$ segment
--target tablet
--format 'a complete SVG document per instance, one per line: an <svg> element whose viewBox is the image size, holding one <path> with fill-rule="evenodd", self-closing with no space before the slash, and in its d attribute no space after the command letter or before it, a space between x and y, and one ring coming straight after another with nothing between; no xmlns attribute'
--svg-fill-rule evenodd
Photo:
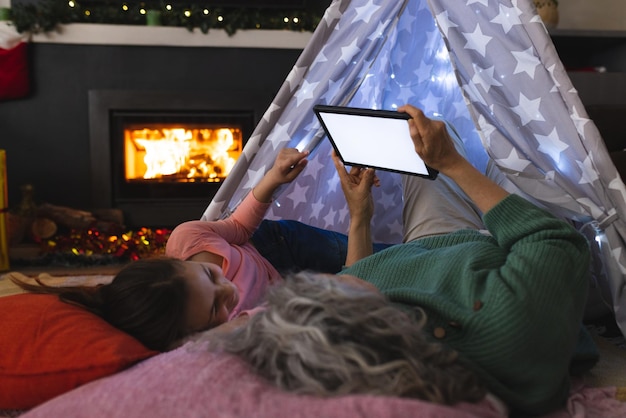
<svg viewBox="0 0 626 418"><path fill-rule="evenodd" d="M427 166L415 151L410 135L407 121L409 117L407 113L387 110L378 110L320 105L315 105L313 109L328 137L335 151L345 165L370 168L424 177L430 179L435 179L439 172Z"/></svg>

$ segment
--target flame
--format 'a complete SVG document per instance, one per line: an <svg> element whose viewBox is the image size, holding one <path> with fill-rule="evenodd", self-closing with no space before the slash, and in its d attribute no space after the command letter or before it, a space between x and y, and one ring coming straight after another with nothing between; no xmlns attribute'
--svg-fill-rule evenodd
<svg viewBox="0 0 626 418"><path fill-rule="evenodd" d="M135 129L125 131L126 179L154 179L173 178L179 181L220 181L228 176L241 152L242 146L242 134L239 128L221 128L186 129L185 128Z"/></svg>

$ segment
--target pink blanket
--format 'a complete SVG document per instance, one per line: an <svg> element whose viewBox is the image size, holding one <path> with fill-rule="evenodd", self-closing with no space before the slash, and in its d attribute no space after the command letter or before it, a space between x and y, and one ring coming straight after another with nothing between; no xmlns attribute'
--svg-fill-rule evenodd
<svg viewBox="0 0 626 418"><path fill-rule="evenodd" d="M379 418L392 417L498 418L507 416L496 404L486 400L477 404L461 404L451 408L411 399L358 395L324 399L287 393L276 389L250 372L240 360L229 355L210 353L199 343L189 343L182 347L149 359L123 372L92 382L45 403L21 416L21 418L43 418L67 416L91 418L166 417L180 416L191 417L274 418L287 417L292 418L327 417L346 418L373 417ZM576 386L566 408L545 418L583 417L588 418L626 417L626 404L614 399L615 389L610 388L596 389Z"/></svg>

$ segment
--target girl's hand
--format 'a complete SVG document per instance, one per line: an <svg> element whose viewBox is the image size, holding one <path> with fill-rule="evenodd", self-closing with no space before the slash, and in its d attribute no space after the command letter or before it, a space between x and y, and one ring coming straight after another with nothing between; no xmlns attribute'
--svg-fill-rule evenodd
<svg viewBox="0 0 626 418"><path fill-rule="evenodd" d="M265 177L270 177L272 181L278 185L288 183L294 180L302 171L306 166L308 162L307 157L310 153L307 151L300 152L295 148L285 148L280 150L271 169L266 173Z"/></svg>
<svg viewBox="0 0 626 418"><path fill-rule="evenodd" d="M309 154L308 150L301 152L294 148L285 148L280 150L271 169L267 172L258 184L253 190L254 196L261 202L270 202L275 191L281 185L293 181L302 171L306 166L308 162L307 157Z"/></svg>

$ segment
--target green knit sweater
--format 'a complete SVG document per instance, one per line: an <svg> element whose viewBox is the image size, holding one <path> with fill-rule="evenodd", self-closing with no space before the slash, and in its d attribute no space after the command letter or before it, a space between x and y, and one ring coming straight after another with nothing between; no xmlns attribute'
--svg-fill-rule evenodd
<svg viewBox="0 0 626 418"><path fill-rule="evenodd" d="M373 283L394 302L408 307L421 306L428 316L427 333L460 352L463 358L482 378L489 390L506 402L513 411L528 414L543 414L563 405L569 393L569 366L578 359L576 352L588 285L590 255L587 240L569 225L516 195L510 195L484 215L484 223L493 236L488 236L472 230L463 230L444 235L434 236L395 246L359 261L343 271ZM592 345L591 354L584 352L587 368L597 360L597 352Z"/></svg>

